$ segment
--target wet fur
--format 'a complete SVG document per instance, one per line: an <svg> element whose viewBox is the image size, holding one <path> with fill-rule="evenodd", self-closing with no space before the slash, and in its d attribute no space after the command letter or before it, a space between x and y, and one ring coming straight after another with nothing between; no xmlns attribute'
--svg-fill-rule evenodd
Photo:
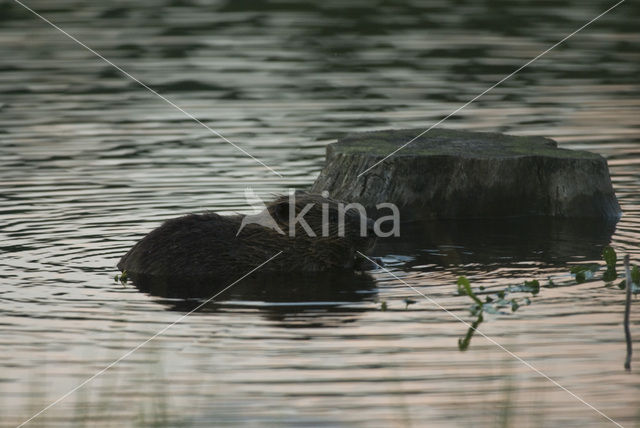
<svg viewBox="0 0 640 428"><path fill-rule="evenodd" d="M295 237L289 237L289 196L283 196L268 204L267 208L285 234L281 234L274 230L255 224L247 224L236 237L244 215L222 216L215 213L192 214L169 220L140 240L120 260L118 268L131 274L160 275L211 276L222 278L239 278L281 251L280 255L261 268L262 272L313 272L346 269L353 269L356 251L364 252L372 245L373 237L360 237L360 214L355 210L349 210L345 216L345 237L338 236L338 225L337 221L338 201L305 192L296 192L296 215L308 204L314 202L313 208L303 217L318 236L310 238L298 223ZM329 204L329 236L322 237L322 203ZM367 219L369 226L372 220Z"/></svg>

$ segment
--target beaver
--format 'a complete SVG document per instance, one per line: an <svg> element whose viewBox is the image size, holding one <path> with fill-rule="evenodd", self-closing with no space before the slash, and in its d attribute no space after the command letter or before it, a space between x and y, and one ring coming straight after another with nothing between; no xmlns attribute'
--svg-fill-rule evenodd
<svg viewBox="0 0 640 428"><path fill-rule="evenodd" d="M363 211L348 207L344 202L304 191L297 191L291 195L281 196L267 204L262 213L253 216L239 215L225 216L210 212L202 214L190 214L167 221L141 239L122 257L117 266L122 271L132 275L156 275L176 277L214 277L221 280L238 279L277 254L281 253L259 269L260 272L312 272L358 269L357 252L364 252L370 249L375 241L373 222Z"/></svg>

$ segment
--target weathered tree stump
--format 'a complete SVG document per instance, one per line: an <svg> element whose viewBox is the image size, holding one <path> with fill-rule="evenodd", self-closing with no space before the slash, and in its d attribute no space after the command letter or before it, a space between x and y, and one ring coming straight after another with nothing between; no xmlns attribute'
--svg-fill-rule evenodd
<svg viewBox="0 0 640 428"><path fill-rule="evenodd" d="M393 203L400 209L402 221L424 219L529 216L586 217L616 219L622 214L613 190L606 161L602 156L590 152L560 149L555 141L547 138L514 136L495 133L485 133L440 129L431 130L376 166L372 166L419 134L423 130L406 129L360 133L349 135L327 146L326 164L312 188L314 192L328 191L332 197L363 204L371 216L384 215L382 210L376 214L376 205L384 202Z"/></svg>

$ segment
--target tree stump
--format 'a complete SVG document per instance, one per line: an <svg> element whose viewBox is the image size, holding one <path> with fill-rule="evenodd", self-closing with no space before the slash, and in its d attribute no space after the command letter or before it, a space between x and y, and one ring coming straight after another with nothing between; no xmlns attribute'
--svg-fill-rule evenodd
<svg viewBox="0 0 640 428"><path fill-rule="evenodd" d="M376 166L371 167L419 134L423 130L405 129L358 133L349 135L327 146L325 167L312 187L313 192L328 191L331 197L363 204L370 216L386 215L375 206L385 202L394 204L400 209L401 221L450 218L484 218L528 216L583 217L615 219L620 218L621 211L613 190L606 161L602 156L591 152L561 149L553 139L440 129L431 130Z"/></svg>

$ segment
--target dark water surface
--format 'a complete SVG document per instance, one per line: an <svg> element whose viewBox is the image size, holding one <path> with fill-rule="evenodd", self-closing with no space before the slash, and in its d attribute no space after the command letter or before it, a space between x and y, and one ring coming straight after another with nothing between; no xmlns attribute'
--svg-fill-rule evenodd
<svg viewBox="0 0 640 428"><path fill-rule="evenodd" d="M14 427L193 307L193 302L146 294L113 282L116 262L135 240L167 218L191 211L250 212L242 191L249 186L262 196L311 185L323 163L325 145L346 132L397 127L426 128L613 4L601 1L357 1L347 2L159 1L113 2L25 0L27 4L282 174L281 179L10 0L0 4L0 425ZM28 426L504 426L607 426L607 419L480 336L463 353L456 346L466 327L390 275L376 270L349 287L306 292L303 284L273 285L267 294L241 287L181 322L34 420ZM488 317L481 330L623 426L640 426L640 346L636 340L635 372L624 373L623 292L598 280L576 285L568 273L571 263L596 261L607 242L640 264L640 6L630 0L445 122L444 127L553 137L565 148L590 150L606 156L624 216L615 227L571 222L484 221L416 225L403 231L403 239L381 242L373 254L384 258L395 274L468 322L470 299L456 295L455 279L462 274L491 291L532 278L568 286L544 289L518 312ZM640 338L637 303L632 316L632 334Z"/></svg>

